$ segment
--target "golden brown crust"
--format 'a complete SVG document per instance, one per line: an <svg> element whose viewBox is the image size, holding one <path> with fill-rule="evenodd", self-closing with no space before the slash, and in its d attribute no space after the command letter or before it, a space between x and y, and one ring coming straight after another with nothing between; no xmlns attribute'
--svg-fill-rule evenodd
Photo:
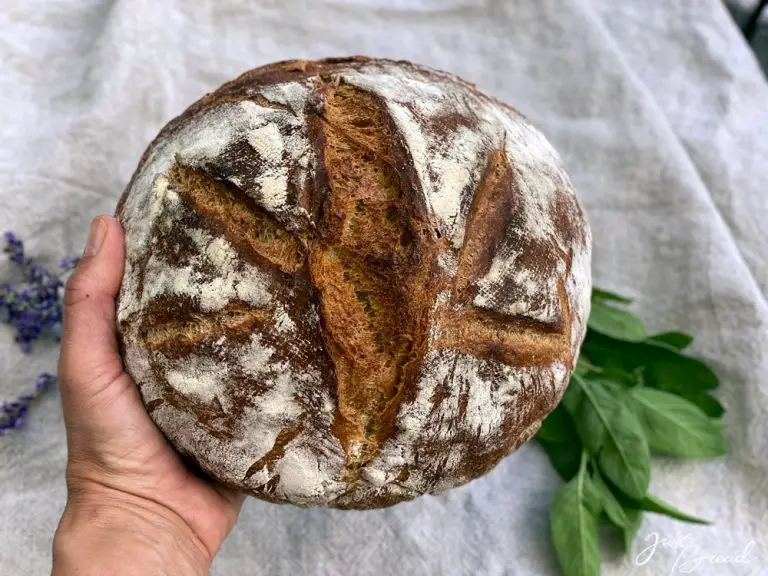
<svg viewBox="0 0 768 576"><path fill-rule="evenodd" d="M389 125L385 105L377 98L351 86L326 84L321 81L320 91L324 102L322 118L324 136L316 170L325 174L328 187L323 215L318 224L318 231L323 240L312 245L309 266L313 281L319 291L326 347L334 363L337 381L338 408L332 429L347 454L345 480L353 483L359 476L359 469L377 454L380 444L392 434L401 390L416 380L428 337L428 313L436 295L436 286L426 278L435 267L436 251L431 236L425 233L427 224L419 219L407 184L394 168L398 158L393 131Z"/></svg>
<svg viewBox="0 0 768 576"><path fill-rule="evenodd" d="M317 61L287 60L249 71L202 98L162 130L144 155L116 210L127 232L128 259L119 312L121 348L153 418L184 456L220 481L269 501L363 509L384 506L467 482L484 473L531 436L561 396L584 330L588 292L589 229L567 180L550 149L515 110L478 92L474 86L449 74L401 62L353 57Z"/></svg>

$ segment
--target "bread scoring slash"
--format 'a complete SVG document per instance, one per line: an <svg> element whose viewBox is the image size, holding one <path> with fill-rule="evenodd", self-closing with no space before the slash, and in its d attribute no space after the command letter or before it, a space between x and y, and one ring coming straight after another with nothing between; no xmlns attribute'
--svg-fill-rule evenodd
<svg viewBox="0 0 768 576"><path fill-rule="evenodd" d="M144 155L116 210L126 234L126 265L118 305L119 333L126 369L138 385L149 414L175 447L218 481L272 502L344 508L377 508L460 485L484 474L531 437L561 398L584 336L589 309L591 239L588 224L554 149L518 112L452 75L408 63L357 57L316 61L287 61L252 70L201 99L163 129Z"/></svg>

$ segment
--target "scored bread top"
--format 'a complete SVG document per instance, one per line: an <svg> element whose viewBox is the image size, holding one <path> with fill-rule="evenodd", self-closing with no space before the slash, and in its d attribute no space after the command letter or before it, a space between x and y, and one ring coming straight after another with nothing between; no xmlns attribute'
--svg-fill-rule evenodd
<svg viewBox="0 0 768 576"><path fill-rule="evenodd" d="M163 129L145 153L117 208L126 236L126 266L118 303L118 323L126 368L137 384L152 418L177 449L218 480L268 500L308 506L374 508L459 485L485 473L534 434L542 419L560 400L586 328L590 289L590 231L555 151L514 109L486 96L456 76L407 63L358 57L317 61L287 61L252 70L201 99Z"/></svg>

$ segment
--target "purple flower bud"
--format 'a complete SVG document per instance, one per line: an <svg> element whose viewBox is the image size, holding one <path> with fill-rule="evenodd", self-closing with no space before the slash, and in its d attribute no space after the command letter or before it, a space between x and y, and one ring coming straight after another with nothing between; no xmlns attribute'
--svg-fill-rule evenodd
<svg viewBox="0 0 768 576"><path fill-rule="evenodd" d="M78 265L80 258L76 257L77 258L65 258L60 261L60 268L64 271L68 271L74 269Z"/></svg>
<svg viewBox="0 0 768 576"><path fill-rule="evenodd" d="M0 322L11 324L16 331L15 339L24 353L29 353L34 342L44 335L50 334L58 339L60 335L63 306L63 282L57 273L52 272L32 258L25 256L23 242L9 231L3 234L6 245L3 250L22 270L26 283L15 287L7 283L0 285ZM55 382L55 376L44 372L36 379L33 390L22 395L14 402L4 402L0 410L0 436L5 430L22 426L29 407L36 397ZM64 273L77 265L79 258L62 259L61 268Z"/></svg>

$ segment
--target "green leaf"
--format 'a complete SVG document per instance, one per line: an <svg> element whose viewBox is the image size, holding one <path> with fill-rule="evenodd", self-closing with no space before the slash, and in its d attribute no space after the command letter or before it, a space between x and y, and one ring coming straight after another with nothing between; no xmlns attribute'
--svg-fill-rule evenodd
<svg viewBox="0 0 768 576"><path fill-rule="evenodd" d="M643 515L642 510L630 508L625 508L624 511L627 521L625 525L622 529L624 545L626 553L630 554L632 547L632 543L638 530L642 523Z"/></svg>
<svg viewBox="0 0 768 576"><path fill-rule="evenodd" d="M586 474L584 480L584 503L592 514L599 520L600 515L603 510L603 504L602 495L598 486L593 481L592 477L588 474Z"/></svg>
<svg viewBox="0 0 768 576"><path fill-rule="evenodd" d="M596 576L600 574L600 559L597 540L598 518L590 509L587 503L586 483L588 479L585 469L586 454L582 453L579 473L575 478L560 488L555 495L550 513L550 529L555 550L565 576Z"/></svg>
<svg viewBox="0 0 768 576"><path fill-rule="evenodd" d="M695 517L683 512L655 496L651 494L647 494L642 502L642 509L647 511L665 515L678 520L690 523L710 525L710 521Z"/></svg>
<svg viewBox="0 0 768 576"><path fill-rule="evenodd" d="M575 374L572 374L567 387L564 393L560 404L563 405L569 414L573 415L577 410L583 400L581 389L576 381L579 377Z"/></svg>
<svg viewBox="0 0 768 576"><path fill-rule="evenodd" d="M575 419L576 428L579 436L582 442L591 455L597 454L604 442L606 429L595 406L589 401L582 403L579 415Z"/></svg>
<svg viewBox="0 0 768 576"><path fill-rule="evenodd" d="M671 331L651 336L648 339L655 342L665 344L681 351L689 346L694 339L693 336L677 331Z"/></svg>
<svg viewBox="0 0 768 576"><path fill-rule="evenodd" d="M616 526L622 529L627 526L628 520L625 510L618 501L608 485L607 485L598 471L592 478L593 484L599 493L603 511L604 511L611 522Z"/></svg>
<svg viewBox="0 0 768 576"><path fill-rule="evenodd" d="M722 429L693 404L685 399L663 391L649 388L636 388L629 391L630 406L638 417L651 448L667 454L691 458L713 458L725 454L726 446Z"/></svg>
<svg viewBox="0 0 768 576"><path fill-rule="evenodd" d="M630 304L633 300L628 298L606 291L596 288L592 289L591 297L592 301L614 301L619 302L625 304Z"/></svg>
<svg viewBox="0 0 768 576"><path fill-rule="evenodd" d="M638 342L642 341L646 338L645 331L642 321L630 312L606 304L599 300L593 301L588 323L588 327L592 330L614 339L631 342Z"/></svg>
<svg viewBox="0 0 768 576"><path fill-rule="evenodd" d="M616 380L615 375L599 373L599 374L589 375L585 380L589 381L593 389L597 387L605 398L607 396L615 401L623 401L626 395L626 390L630 387L624 382L620 382ZM633 379L635 377L630 375Z"/></svg>
<svg viewBox="0 0 768 576"><path fill-rule="evenodd" d="M712 424L722 431L723 430L724 430L728 427L727 425L722 419L709 417L709 419Z"/></svg>
<svg viewBox="0 0 768 576"><path fill-rule="evenodd" d="M577 384L582 395L579 402L571 401L566 407L574 418L581 440L588 446L601 445L597 460L601 469L614 484L626 493L640 499L647 490L650 480L650 455L649 448L641 427L637 419L624 403L621 396L612 393L599 382L572 376L572 381Z"/></svg>
<svg viewBox="0 0 768 576"><path fill-rule="evenodd" d="M641 498L646 494L650 481L650 451L642 429L634 414L626 406L621 405L620 409L616 410L606 423L607 432L604 444L598 456L598 462L600 469L608 479L627 495L637 498Z"/></svg>
<svg viewBox="0 0 768 576"><path fill-rule="evenodd" d="M719 384L718 379L710 367L700 360L680 353L680 351L667 345L652 341L640 342L626 342L614 340L593 332L588 334L583 346L584 350L592 361L607 370L616 370L632 373L637 369L643 367L643 377L646 385L683 396L694 402L688 394L715 389Z"/></svg>
<svg viewBox="0 0 768 576"><path fill-rule="evenodd" d="M580 376L584 376L592 372L598 373L603 371L601 368L591 363L584 355L580 355L577 362L576 366L573 373Z"/></svg>
<svg viewBox="0 0 768 576"><path fill-rule="evenodd" d="M566 407L572 415L575 427L583 444L591 454L596 454L604 443L607 427L605 422L615 417L616 411L620 409L623 398L623 388L610 381L604 380L597 375L596 379L573 378L572 386L582 393L571 396L576 400L570 401Z"/></svg>
<svg viewBox="0 0 768 576"><path fill-rule="evenodd" d="M684 522L709 525L709 521L697 518L681 511L670 504L651 494L648 494L640 500L626 497L619 497L625 507L628 508L652 512L667 516Z"/></svg>
<svg viewBox="0 0 768 576"><path fill-rule="evenodd" d="M607 368L598 373L588 373L584 378L592 380L598 380L611 383L615 389L627 389L638 385L641 378L638 371L638 373L628 373L622 370L610 368Z"/></svg>
<svg viewBox="0 0 768 576"><path fill-rule="evenodd" d="M724 414L725 409L719 401L713 396L706 392L694 392L686 392L680 395L696 406L709 417L716 419L720 418Z"/></svg>
<svg viewBox="0 0 768 576"><path fill-rule="evenodd" d="M579 468L580 456L583 448L574 431L573 436L566 441L562 442L553 442L539 441L548 456L550 461L560 477L566 482L572 479L577 473Z"/></svg>
<svg viewBox="0 0 768 576"><path fill-rule="evenodd" d="M571 416L568 413L562 403L561 403L544 419L536 436L539 439L546 442L564 442L569 440L576 432Z"/></svg>

